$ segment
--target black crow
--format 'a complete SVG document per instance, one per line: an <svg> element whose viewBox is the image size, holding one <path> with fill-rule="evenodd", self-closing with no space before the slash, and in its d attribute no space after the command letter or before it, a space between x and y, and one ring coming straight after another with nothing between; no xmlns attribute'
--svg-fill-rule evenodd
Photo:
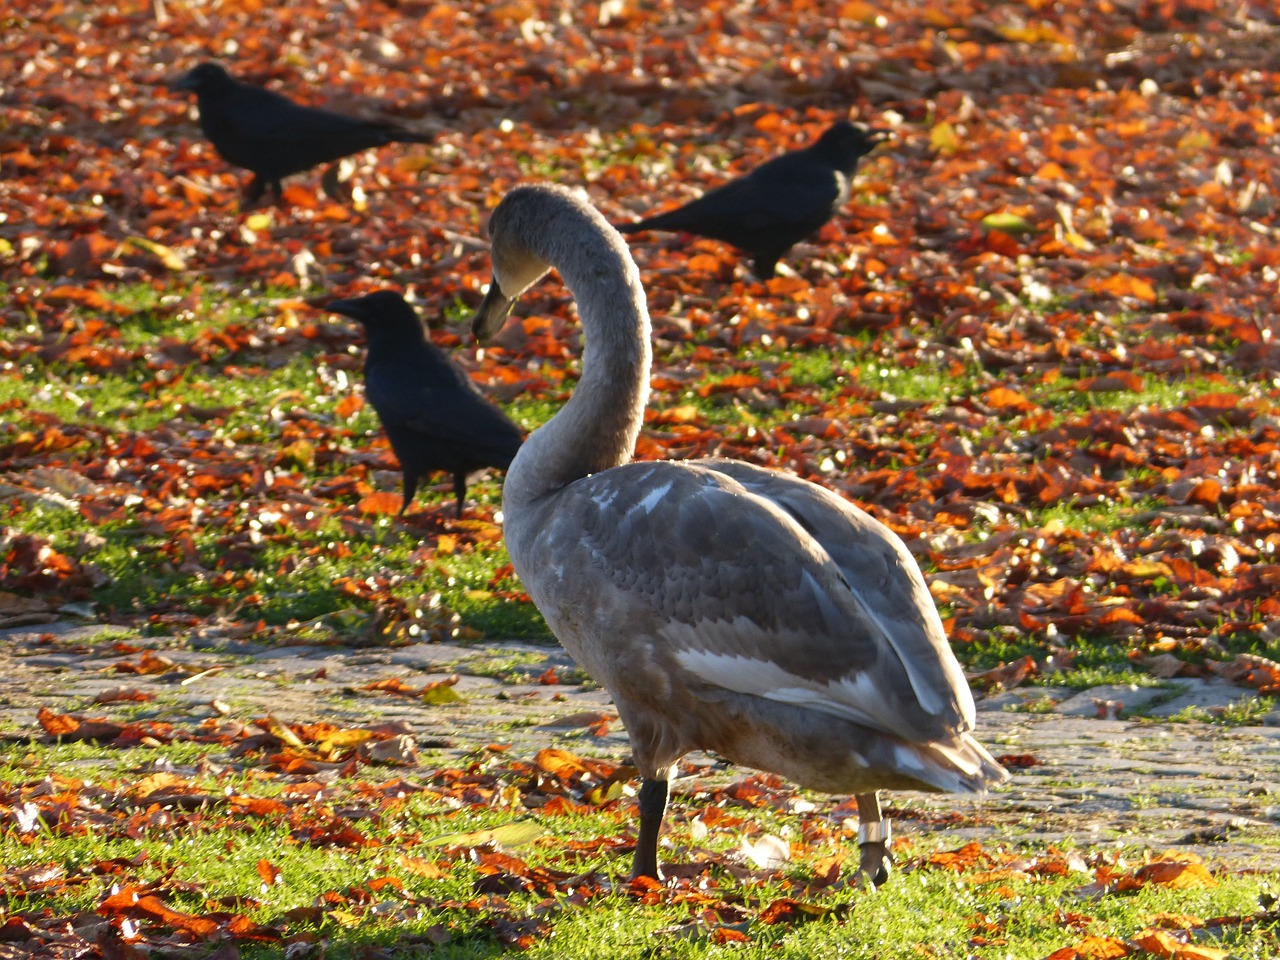
<svg viewBox="0 0 1280 960"><path fill-rule="evenodd" d="M623 233L653 230L693 233L727 242L753 257L753 272L763 280L774 276L776 263L792 246L820 229L848 199L852 176L860 158L892 135L888 132L840 120L827 129L812 146L784 154L678 208L631 223L614 225Z"/></svg>
<svg viewBox="0 0 1280 960"><path fill-rule="evenodd" d="M203 62L171 83L171 88L196 93L201 128L224 161L251 171L255 175L246 189L247 202L254 203L268 187L276 200L281 196L281 178L371 148L395 142L430 142L432 135L413 132L395 123L362 120L323 109L301 106L280 94L235 79L219 63Z"/></svg>
<svg viewBox="0 0 1280 960"><path fill-rule="evenodd" d="M400 463L404 480L402 514L409 508L420 478L441 469L452 474L459 518L462 514L467 474L487 467L507 469L523 441L521 430L495 405L482 396L471 380L430 341L415 311L398 293L381 291L362 296L330 302L324 309L360 321L367 335L367 353L364 367L366 396L375 410Z"/></svg>

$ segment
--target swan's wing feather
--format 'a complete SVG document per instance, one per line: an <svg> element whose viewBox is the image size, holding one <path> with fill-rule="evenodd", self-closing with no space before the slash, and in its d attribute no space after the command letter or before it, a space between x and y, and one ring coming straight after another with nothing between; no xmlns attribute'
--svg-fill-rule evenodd
<svg viewBox="0 0 1280 960"><path fill-rule="evenodd" d="M902 540L869 515L828 490L792 475L735 461L716 460L713 467L784 509L823 547L853 587L867 613L874 618L922 697L927 689L946 688L954 691L968 729L975 721L972 694L947 641L944 629L919 568Z"/></svg>
<svg viewBox="0 0 1280 960"><path fill-rule="evenodd" d="M947 736L970 725L964 706L968 688L956 689L950 671L904 664L889 630L931 631L935 626L924 614L893 621L865 597L881 589L896 590L906 603L919 600L914 590L896 588L902 556L878 542L888 534L879 524L856 523L834 510L829 518L841 527L827 536L862 540L869 569L846 572L786 508L722 470L718 461L636 463L580 480L560 491L554 513L531 540L509 529L508 543L518 570L541 609L553 612L552 628L575 656L591 659L595 649L610 649L611 660L583 664L593 673L613 674L623 684L630 655L618 649L632 635L696 683L804 706L889 732L924 739ZM928 640L912 638L914 647L930 648ZM596 678L612 689L609 675Z"/></svg>

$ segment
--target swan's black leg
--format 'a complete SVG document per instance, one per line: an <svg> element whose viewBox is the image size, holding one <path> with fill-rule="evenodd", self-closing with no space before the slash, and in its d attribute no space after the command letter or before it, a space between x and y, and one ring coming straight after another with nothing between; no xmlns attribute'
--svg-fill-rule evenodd
<svg viewBox="0 0 1280 960"><path fill-rule="evenodd" d="M872 886L877 887L885 883L889 877L892 858L890 851L891 835L891 821L882 818L881 810L877 792L856 795L859 818L859 841L860 855L859 872Z"/></svg>
<svg viewBox="0 0 1280 960"><path fill-rule="evenodd" d="M668 781L645 778L638 793L638 801L640 820L631 878L648 877L657 880L661 879L657 855L657 847L668 798Z"/></svg>

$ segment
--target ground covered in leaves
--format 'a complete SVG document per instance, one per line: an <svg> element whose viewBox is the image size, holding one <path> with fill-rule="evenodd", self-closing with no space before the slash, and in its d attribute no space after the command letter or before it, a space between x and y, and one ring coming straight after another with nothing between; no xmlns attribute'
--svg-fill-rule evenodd
<svg viewBox="0 0 1280 960"><path fill-rule="evenodd" d="M1280 17L1267 5L1163 0L1108 4L862 2L733 4L619 0L597 3L156 3L21 5L0 15L0 626L77 616L181 641L405 643L434 638L547 637L502 553L497 482L477 485L465 518L455 523L445 490L400 522L394 459L361 395L359 334L316 308L330 298L385 286L410 291L441 343L528 429L546 420L571 389L580 352L572 310L559 284L542 283L495 345L479 353L460 325L490 277L482 222L510 185L538 178L580 186L618 221L682 201L850 116L894 130L895 140L865 161L845 212L785 259L789 272L762 284L720 243L657 234L632 240L655 320L656 369L641 458L728 455L806 475L857 501L900 533L922 560L957 652L980 688L1112 676L1153 680L1215 673L1272 698L1280 687L1280 605L1274 556L1280 536L1275 145ZM207 57L304 101L436 131L434 143L367 152L336 174L292 177L280 207L241 209L242 172L227 167L200 136L190 103L164 82ZM105 953L148 939L126 899L104 902L112 858L87 853L72 873L114 931ZM98 786L15 776L7 810L93 808ZM177 874L138 894L179 913L197 903ZM183 935L202 943L239 941L222 918ZM9 917L0 949L44 921ZM5 878L6 910L38 877ZM129 781L119 809L148 808ZM1063 956L1127 956L1083 947Z"/></svg>

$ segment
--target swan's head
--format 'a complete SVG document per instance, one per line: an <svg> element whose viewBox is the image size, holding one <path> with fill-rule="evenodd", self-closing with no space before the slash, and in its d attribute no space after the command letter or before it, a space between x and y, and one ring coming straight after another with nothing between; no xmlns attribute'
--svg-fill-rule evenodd
<svg viewBox="0 0 1280 960"><path fill-rule="evenodd" d="M519 187L509 192L494 211L488 226L491 245L492 279L484 299L472 320L472 331L477 340L485 341L501 330L517 298L549 272L550 264L529 249L530 238L537 238L538 231L547 229L545 221L551 212L555 196L538 187Z"/></svg>

